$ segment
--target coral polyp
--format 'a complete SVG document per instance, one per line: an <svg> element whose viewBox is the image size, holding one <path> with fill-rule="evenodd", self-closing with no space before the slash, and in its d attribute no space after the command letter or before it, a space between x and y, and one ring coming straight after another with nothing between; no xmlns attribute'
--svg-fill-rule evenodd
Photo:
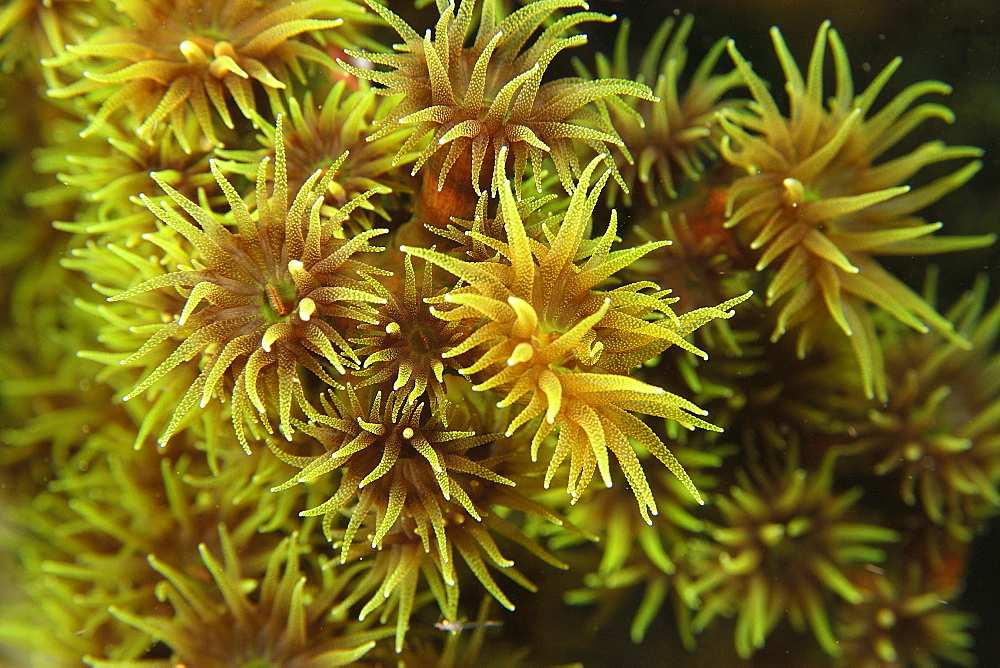
<svg viewBox="0 0 1000 668"><path fill-rule="evenodd" d="M363 405L356 392L348 385L345 398L335 394L322 396L322 410L308 415L313 425L302 425L303 431L323 444L326 452L314 457L280 455L303 470L275 491L311 481L340 468L345 469L338 491L321 505L306 511L305 515L323 515L327 536L340 509L357 502L342 542L342 562L353 544L356 531L369 510L378 510L378 527L371 539L372 547L379 549L385 536L407 504L422 506L419 519L426 523L426 541L433 535L444 562L449 562L443 517L437 498L450 502L454 494L456 503L478 520L478 516L466 492L449 476L452 471L466 472L503 484L514 484L470 460L466 455L470 449L490 442L497 436L447 428L441 413L427 415L424 404L407 402L405 393L395 391L384 397L379 393L365 392Z"/></svg>
<svg viewBox="0 0 1000 668"><path fill-rule="evenodd" d="M300 513L305 516L322 516L325 536L339 544L342 565L373 551L372 566L376 573L390 565L394 576L388 577L361 612L362 619L392 596L398 611L396 652L401 652L419 573L433 563L433 573L424 574L450 593L437 599L444 616L455 616L457 592L456 553L461 556L487 591L510 610L514 607L486 568L512 569L513 562L503 556L487 528L496 530L498 519L475 491L482 482L514 487L515 482L489 469L489 458L479 452L499 434L478 434L449 425L443 405L430 412L423 403L408 402L406 393L396 390L384 396L369 389L359 396L350 385L344 394L323 395L321 410L309 414L311 425L302 425L300 430L323 445L324 453L312 457L277 451L279 458L302 469L291 480L275 488L276 492L321 478L341 468L337 490L324 503ZM345 527L335 529L343 512L351 517ZM531 586L511 569L512 578ZM358 540L363 527L367 538Z"/></svg>
<svg viewBox="0 0 1000 668"><path fill-rule="evenodd" d="M172 662L213 668L237 665L291 665L313 668L351 665L371 650L384 631L355 630L343 624L343 634L328 634L325 640L316 644L311 637L326 626L323 617L338 589L330 582L307 584L307 578L300 569L298 535L294 534L284 539L274 550L265 570L254 584L257 601L251 602L246 591L246 573L242 573L236 550L225 531L221 532L222 562L202 543L198 547L204 568L210 575L214 587L206 587L204 582L151 555L150 564L164 579L158 595L174 609L174 618L154 616L141 617L113 607L111 612L122 621L147 633L156 640L168 642L173 651ZM91 666L106 668L122 665L113 661L84 659ZM137 665L158 665L154 660Z"/></svg>
<svg viewBox="0 0 1000 668"><path fill-rule="evenodd" d="M839 635L846 650L840 664L872 668L909 665L925 668L940 665L944 661L954 665L973 665L975 660L969 649L972 639L967 629L972 622L971 616L951 608L950 602L935 592L927 591L920 573L915 571L906 574L902 588L885 575L869 574L863 578L860 587L865 599L861 606L844 607L841 612Z"/></svg>
<svg viewBox="0 0 1000 668"><path fill-rule="evenodd" d="M10 0L0 8L0 566L0 665L115 668L325 666L804 666L997 665L974 622L996 581L978 570L1000 506L1000 307L997 295L992 147L996 136L990 8L953 3L915 39L911 27L940 7L897 17L880 3L716 3L695 21L695 5L571 0ZM905 69L895 55L908 39L919 47Z"/></svg>
<svg viewBox="0 0 1000 668"><path fill-rule="evenodd" d="M216 210L225 201L208 166L211 149L201 141L202 134L195 119L189 118L180 129L184 141L178 141L171 132L163 128L155 132L153 144L132 142L131 131L112 123L103 124L93 137L102 143L77 138L73 147L66 144L39 152L36 163L38 169L56 173L62 186L31 194L35 203L53 203L56 197L81 197L93 203L92 211L76 220L57 223L60 229L99 236L108 241L120 241L125 238L132 247L140 236L155 229L155 216L149 211L137 214L132 199L149 190L151 171L188 199L199 197L199 189ZM58 129L61 133L77 133L79 119L64 121ZM157 196L164 193L156 187Z"/></svg>
<svg viewBox="0 0 1000 668"><path fill-rule="evenodd" d="M271 429L269 414L277 413L283 431L290 429L292 406L307 404L298 368L306 368L328 385L338 385L320 361L325 361L341 372L361 362L348 341L338 332L336 323L345 320L375 320L370 304L385 302L368 288L361 274L377 270L351 257L358 253L382 250L368 242L387 230L376 228L346 240L342 221L369 193L356 197L333 218L321 216L320 207L335 170L314 173L289 202L285 157L279 129L272 189L267 191L268 157L258 165L255 216L214 162L211 169L231 208L232 219L223 219L180 194L155 174L152 178L195 223L168 206L144 197L143 201L158 218L189 241L195 258L190 266L151 278L111 298L118 302L154 290L173 288L185 295L184 307L168 322L157 325L148 340L121 364L135 364L157 349L170 350L125 397L135 397L152 388L179 366L204 355L203 369L182 398L160 442L167 442L196 403L204 407L211 398L232 393L232 420L238 440L249 451L244 421Z"/></svg>
<svg viewBox="0 0 1000 668"><path fill-rule="evenodd" d="M13 0L0 9L0 69L7 73L22 65L37 67L39 58L45 58L60 52L68 41L75 40L92 30L104 16L103 3L77 0Z"/></svg>
<svg viewBox="0 0 1000 668"><path fill-rule="evenodd" d="M966 182L979 170L981 150L970 147L946 147L942 142L928 142L900 157L877 162L921 122L934 118L953 120L953 114L940 104L924 103L909 109L923 95L950 92L941 82L927 81L909 86L877 112L874 103L901 61L892 61L861 94L855 94L846 51L837 32L824 22L817 34L805 79L776 28L772 30L773 43L786 76L790 105L787 116L781 112L766 86L731 41L728 49L758 104L753 111L724 111L720 119L726 135L721 148L726 160L751 172L730 185L727 227L740 226L750 248L758 252L757 271L777 265L766 292L768 304L782 303L773 338L797 326L800 346L807 349L823 322L831 317L850 339L862 372L866 394L886 398L883 363L867 305L872 304L919 331L953 334L951 324L901 281L882 268L871 256L940 253L991 244L995 236L956 238L929 237L942 223L929 223L912 214ZM940 161L973 159L953 173L916 189L904 183L922 168ZM824 59L827 41L833 53L837 84L828 109L823 106Z"/></svg>
<svg viewBox="0 0 1000 668"><path fill-rule="evenodd" d="M919 507L932 523L946 527L951 533L968 538L970 528L976 530L984 509L994 507L999 502L997 485L1000 480L1000 440L996 432L1000 402L1000 389L993 371L1000 366L1000 358L995 353L997 336L1000 331L1000 304L985 311L986 284L981 280L974 290L963 297L946 315L957 331L974 344L971 350L934 335L918 336L898 326L886 328L886 369L892 393L888 404L870 410L867 424L857 423L868 435L876 473L898 481L900 497L907 505Z"/></svg>
<svg viewBox="0 0 1000 668"><path fill-rule="evenodd" d="M683 480L695 498L701 498L673 455L633 412L672 419L689 428L716 428L698 416L705 413L689 401L623 374L674 344L700 353L682 337L711 319L731 317L730 308L750 295L677 317L669 307L672 300L653 283L639 282L605 291L597 289L607 278L664 242L646 244L634 249L610 250L617 227L614 215L606 233L587 249L582 248L596 201L611 172L606 172L591 189L591 178L603 156L598 156L585 168L555 233L545 242L528 238L508 182L500 188L500 210L507 243L472 232L468 235L497 250L499 259L491 262L465 262L433 250L404 247L404 251L446 269L467 283L434 300L443 304L434 313L444 321L474 324L474 332L445 354L448 358L471 352L474 360L458 373L483 379L472 389L502 391L500 406L526 404L506 429L507 436L544 413L532 440L532 457L536 458L542 442L557 426L559 437L546 474L546 485L567 457L570 465L567 491L578 499L598 471L606 486L612 486L608 452L615 455L635 492L647 522L657 509L629 440L634 438Z"/></svg>
<svg viewBox="0 0 1000 668"><path fill-rule="evenodd" d="M551 0L531 3L500 19L496 2L484 1L474 34L472 30L476 0L463 0L460 4L438 1L440 16L432 35L430 29L423 37L392 11L371 0L365 1L401 35L405 45L389 55L352 51L352 55L391 70L365 70L341 61L341 65L354 75L381 85L386 93L403 93L403 101L381 124L373 140L404 124L414 128L400 152L414 149L427 134L433 133L428 145L418 154L414 173L446 146L448 151L433 169L435 182L441 184L456 163L469 172L470 183L477 192L485 186L480 177L492 174L491 162L500 159L501 148L508 147L515 181L519 189L529 158L536 177L541 173L543 157L550 155L565 189L571 191L579 171L576 143L582 143L605 155L611 145L624 150L624 143L592 102L623 95L655 99L646 86L626 79L605 78L594 81L565 78L542 83L548 65L564 49L586 43L585 35L563 36L584 21L609 21L613 18L594 12L572 12L546 26L545 21L561 8L587 8L581 0ZM530 35L541 28L541 36L529 44Z"/></svg>
<svg viewBox="0 0 1000 668"><path fill-rule="evenodd" d="M767 637L785 616L797 629L810 628L823 650L834 656L841 654L826 607L828 598L835 596L855 605L861 603L864 597L851 580L851 572L882 562L886 556L880 545L897 540L897 534L889 529L864 523L851 515L851 506L857 502L860 490L837 495L831 493L831 467L829 459L817 473L810 476L790 459L776 479L768 479L760 467L742 475L728 495L719 495L715 500L723 519L711 535L719 547L714 563L683 593L697 610L693 623L695 629L702 629L715 615L737 613L735 640L738 653L745 659L764 646Z"/></svg>
<svg viewBox="0 0 1000 668"><path fill-rule="evenodd" d="M611 98L607 101L608 109L624 142L634 153L634 163L622 167L622 176L629 189L633 190L640 185L646 202L653 207L659 206L663 195L668 199L677 199L684 181L697 181L717 157L716 146L722 136L715 115L735 102L724 99L727 93L741 84L741 75L736 69L722 74L713 72L725 49L725 40L719 40L697 66L683 97L679 91L688 56L686 41L692 29L693 17L688 15L678 25L672 16L663 22L650 41L636 70L629 66L630 22L623 22L616 39L612 58L598 57L596 73L601 78L632 78L631 72L635 70L635 80L649 85L657 99L642 99L634 102ZM619 191L611 186L612 204ZM625 202L631 203L632 194L626 193Z"/></svg>
<svg viewBox="0 0 1000 668"><path fill-rule="evenodd" d="M362 203L362 208L375 211L382 219L390 218L386 208L395 209L403 195L411 190L405 179L398 178L396 164L405 164L407 157L392 159L403 141L403 132L391 133L375 141L365 141L373 131L373 123L386 117L397 101L391 97L380 97L365 85L359 84L359 90L352 90L347 81L340 80L335 83L315 83L315 88L307 90L300 101L296 92L285 88L276 99L284 119L283 135L287 157L289 187L297 191L317 169L326 170L332 163L342 159L337 177L329 182L325 205L339 210L355 197L373 190L378 193ZM264 155L273 155L276 142L276 128L270 121L261 117L259 140L262 150L218 150L217 154L226 159L220 163L224 170L242 174L252 179L256 172L256 165Z"/></svg>
<svg viewBox="0 0 1000 668"><path fill-rule="evenodd" d="M342 12L358 13L358 8L350 2L290 1L271 3L241 2L234 0L151 2L130 1L117 3L121 25L104 27L80 44L68 44L65 52L46 62L51 67L65 67L82 62L89 68L76 83L50 90L52 96L63 98L106 92L86 133L124 107L135 116L138 134L148 139L159 123L166 121L181 140L180 127L187 114L195 115L205 137L214 144L220 144L215 128L215 116L228 128L234 127L229 105L231 99L242 114L249 119L256 108L254 82L270 92L290 86L292 73L300 75L303 63L333 65L329 55L316 44L299 38L303 34L335 28L343 24Z"/></svg>
<svg viewBox="0 0 1000 668"><path fill-rule="evenodd" d="M411 255L404 256L403 294L399 296L375 281L371 281L372 288L377 295L385 299L385 303L378 307L379 321L375 325L361 324L364 335L351 340L358 345L357 353L365 358L361 368L352 372L360 386L386 384L390 379L393 392L403 390L407 403L412 404L425 395L430 412L436 415L447 416L447 400L444 373L446 368L454 368L454 360L445 357L445 353L460 343L467 332L456 323L444 321L436 317L425 300L434 297L433 265L425 264L418 280Z"/></svg>

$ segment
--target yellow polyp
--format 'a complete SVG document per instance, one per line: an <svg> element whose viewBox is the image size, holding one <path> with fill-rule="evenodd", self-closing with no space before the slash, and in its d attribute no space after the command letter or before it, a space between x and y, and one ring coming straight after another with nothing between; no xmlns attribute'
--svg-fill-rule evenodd
<svg viewBox="0 0 1000 668"><path fill-rule="evenodd" d="M511 331L512 336L519 338L526 338L534 334L538 326L538 316L533 306L528 302L518 297L512 295L507 298L508 303L515 313L515 321Z"/></svg>
<svg viewBox="0 0 1000 668"><path fill-rule="evenodd" d="M759 529L759 536L762 542L768 546L774 546L785 536L785 526L780 524L773 524L766 524Z"/></svg>
<svg viewBox="0 0 1000 668"><path fill-rule="evenodd" d="M301 300L299 304L299 317L304 321L309 321L311 317L315 312L317 307L315 301L308 297Z"/></svg>
<svg viewBox="0 0 1000 668"><path fill-rule="evenodd" d="M896 625L896 615L890 608L881 608L875 615L875 620L879 627L887 630L890 629Z"/></svg>
<svg viewBox="0 0 1000 668"><path fill-rule="evenodd" d="M238 58L238 54L232 44L224 40L216 42L213 48L213 55L217 58L227 56L234 59L234 60Z"/></svg>
<svg viewBox="0 0 1000 668"><path fill-rule="evenodd" d="M391 321L386 325L385 330L386 334L395 335L401 333L401 328L399 324L393 321Z"/></svg>
<svg viewBox="0 0 1000 668"><path fill-rule="evenodd" d="M214 77L220 79L224 77L228 73L232 73L244 79L249 79L249 74L241 68L233 56L224 55L213 60L209 66L209 73Z"/></svg>
<svg viewBox="0 0 1000 668"><path fill-rule="evenodd" d="M271 352L273 343L279 339L279 333L277 327L272 326L267 329L262 337L261 344L261 348L266 352Z"/></svg>
<svg viewBox="0 0 1000 668"><path fill-rule="evenodd" d="M887 664L894 664L898 663L898 654L890 638L883 636L879 636L875 641L875 650L878 657Z"/></svg>
<svg viewBox="0 0 1000 668"><path fill-rule="evenodd" d="M191 40L183 40L178 46L187 63L193 65L205 65L209 63L207 55L201 47L195 42Z"/></svg>
<svg viewBox="0 0 1000 668"><path fill-rule="evenodd" d="M906 445L903 449L903 455L905 460L913 462L918 461L923 457L924 453L923 448L919 442L914 442Z"/></svg>
<svg viewBox="0 0 1000 668"><path fill-rule="evenodd" d="M534 348L530 343L522 342L517 344L507 361L507 366L513 366L516 364L530 361L534 354Z"/></svg>
<svg viewBox="0 0 1000 668"><path fill-rule="evenodd" d="M794 208L799 206L805 202L805 189L802 183L798 180L794 178L787 178L783 180L784 191L783 196L785 204Z"/></svg>

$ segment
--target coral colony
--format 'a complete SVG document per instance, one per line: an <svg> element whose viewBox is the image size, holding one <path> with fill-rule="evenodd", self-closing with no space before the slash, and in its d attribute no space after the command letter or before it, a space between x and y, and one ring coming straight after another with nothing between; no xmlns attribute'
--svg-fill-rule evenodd
<svg viewBox="0 0 1000 668"><path fill-rule="evenodd" d="M587 53L587 29L617 21L579 0L390 2L337 0L11 0L0 11L2 190L2 450L0 660L4 665L138 667L601 665L595 645L643 648L662 665L738 665L781 651L785 665L920 666L973 662L969 616L954 607L971 544L1000 505L1000 307L988 304L985 280L951 303L938 298L933 270L921 291L901 280L881 258L959 252L990 245L994 236L945 235L920 212L972 178L981 150L914 137L955 116L939 101L944 82L896 83L898 59L858 83L843 42L829 22L820 25L807 61L794 55L777 27L769 35L785 81L764 81L733 40L719 39L700 62L688 62L689 15L669 18L639 47L622 20L615 40Z"/></svg>

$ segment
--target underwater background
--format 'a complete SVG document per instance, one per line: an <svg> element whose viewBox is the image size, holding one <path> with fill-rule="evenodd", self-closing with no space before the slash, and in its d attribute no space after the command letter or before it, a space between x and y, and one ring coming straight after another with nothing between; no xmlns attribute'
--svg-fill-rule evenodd
<svg viewBox="0 0 1000 668"><path fill-rule="evenodd" d="M386 2L389 12L349 1L9 0L0 9L0 566L0 666L192 666L480 665L811 666L1000 665L997 509L1000 505L1000 249L1000 8L988 2L570 2Z"/></svg>

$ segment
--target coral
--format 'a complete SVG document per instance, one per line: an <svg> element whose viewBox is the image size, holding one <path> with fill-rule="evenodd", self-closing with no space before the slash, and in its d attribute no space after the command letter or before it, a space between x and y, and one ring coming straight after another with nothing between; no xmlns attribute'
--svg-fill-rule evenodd
<svg viewBox="0 0 1000 668"><path fill-rule="evenodd" d="M115 391L115 401L127 411L138 426L132 445L137 449L151 437L164 430L179 396L178 391L192 382L197 375L197 368L184 368L173 375L174 385L163 388L151 399L121 403L121 399L134 387L139 377L138 369L124 366L119 363L145 343L149 324L162 322L165 314L177 314L183 309L184 297L175 291L154 291L135 297L127 302L93 302L93 294L78 297L73 302L75 309L87 319L88 342L77 348L76 356L103 366L88 379L108 386ZM190 259L177 241L184 238L170 230L162 230L150 241L134 244L132 235L127 232L130 223L138 223L143 228L152 214L146 209L137 207L134 211L112 219L112 229L102 228L94 231L100 237L73 248L59 261L62 268L86 276L94 292L105 298L114 296L138 282L162 275L165 266L182 264ZM201 416L201 423L218 422L219 413L209 411ZM113 242L102 237L117 236L120 229L126 238Z"/></svg>
<svg viewBox="0 0 1000 668"><path fill-rule="evenodd" d="M721 136L715 114L738 102L721 98L742 82L737 69L721 74L712 74L725 49L726 39L720 39L698 65L682 97L679 92L681 76L684 72L688 55L685 43L692 29L694 17L688 14L677 26L673 17L666 19L655 33L643 53L639 66L633 75L627 61L631 23L623 21L616 40L612 59L598 56L596 72L599 78L633 79L651 86L656 100L641 98L634 105L617 98L608 98L609 110L622 139L635 155L635 161L622 168L622 176L628 188L625 192L625 204L632 205L630 191L640 182L645 199L651 207L659 207L661 195L674 200L678 197L678 185L685 180L696 182L718 156L715 148ZM612 186L609 197L612 207L619 191Z"/></svg>
<svg viewBox="0 0 1000 668"><path fill-rule="evenodd" d="M826 450L856 439L861 430L859 426L871 409L871 403L857 392L860 381L850 348L842 337L838 337L833 323L829 323L815 345L802 357L797 354L795 343L785 338L769 344L767 334L774 325L774 312L753 299L743 306L737 316L725 322L726 330L703 332L703 348L710 354L707 361L680 349L667 351L661 363L668 381L676 377L691 388L692 400L710 411L714 421L726 431L718 437L725 439L737 433L742 450L755 453L801 445L811 462L818 461ZM668 430L672 437L679 429Z"/></svg>
<svg viewBox="0 0 1000 668"><path fill-rule="evenodd" d="M946 314L958 332L973 344L972 350L933 334L922 337L889 322L884 339L890 399L887 404L870 409L867 424L859 421L857 426L868 434L870 454L876 460L873 469L877 475L890 476L898 483L901 499L909 506L918 506L930 521L968 539L1000 502L997 487L1000 477L1000 437L997 432L1000 406L1000 385L997 380L1000 358L995 352L1000 323L1000 303L983 312L987 285L982 281Z"/></svg>
<svg viewBox="0 0 1000 668"><path fill-rule="evenodd" d="M372 140L381 137L402 124L415 126L397 156L416 147L427 134L434 133L428 145L420 153L413 168L414 173L447 144L448 151L431 176L440 187L457 161L470 172L471 184L477 193L482 189L481 176L492 174L491 161L501 160L500 151L506 146L514 163L513 177L519 191L529 157L537 178L545 155L551 156L564 188L570 192L580 171L575 144L579 141L605 156L610 144L627 151L611 125L590 105L597 100L623 95L656 99L645 85L626 79L606 78L594 81L565 78L541 83L550 62L563 50L586 42L585 35L562 36L584 21L609 21L613 18L594 12L574 12L552 22L530 46L528 40L557 9L587 7L581 0L546 0L530 3L498 21L498 3L485 0L474 36L471 32L476 1L464 0L458 5L438 0L439 17L432 39L430 30L423 38L395 13L372 0L365 1L403 37L405 46L390 54L348 52L388 70L367 70L342 62L341 66L358 77L380 84L386 93L403 93L404 99L380 125Z"/></svg>
<svg viewBox="0 0 1000 668"><path fill-rule="evenodd" d="M295 496L259 498L260 493L287 473L281 463L246 457L240 450L227 452L216 465L217 476L191 446L174 462L152 451L131 451L128 423L116 422L92 431L89 450L75 455L31 505L14 516L14 523L27 536L20 549L31 557L27 571L18 575L29 583L27 601L19 612L23 617L48 620L25 629L18 624L14 642L42 664L57 656L76 665L84 654L127 660L140 656L149 639L146 634L116 621L109 613L109 605L134 614L158 609L156 589L159 578L146 561L150 553L186 572L198 557L197 544L219 545L218 526L227 526L227 538L240 551L243 568L254 569L267 562L279 539L288 505L297 503ZM53 600L74 601L68 608L53 607ZM12 620L4 614L0 627L8 627ZM162 510L150 515L151 507Z"/></svg>
<svg viewBox="0 0 1000 668"><path fill-rule="evenodd" d="M605 618L617 613L623 602L617 592L641 586L645 589L631 621L630 639L640 644L675 588L677 569L675 558L686 559L686 546L690 536L704 532L708 527L706 523L694 515L691 508L695 502L679 480L664 471L657 471L650 479L650 485L662 508L661 521L650 527L619 484L610 489L597 491L587 504L578 504L567 516L575 526L602 540L600 561L595 571L583 577L586 588L567 592L567 603L577 605L601 603L600 615ZM694 470L692 477L701 492L706 493L711 490L714 483L710 470L721 465L722 459L719 455L686 450L681 454L686 470ZM574 542L584 540L588 535L573 536Z"/></svg>
<svg viewBox="0 0 1000 668"><path fill-rule="evenodd" d="M330 215L357 196L373 190L379 193L361 203L361 209L372 209L383 220L391 219L386 207L393 210L399 207L401 196L411 190L410 184L400 176L394 166L408 162L411 156L394 157L403 141L403 132L390 133L371 142L365 139L374 132L374 124L385 118L399 101L393 97L380 98L362 82L356 83L358 90L352 90L344 79L333 82L316 83L302 94L286 87L276 99L285 124L282 131L287 157L289 189L299 189L318 168L324 170L346 153L336 179L329 181L324 214ZM257 138L263 149L253 150L218 150L219 168L253 178L262 155L273 155L276 144L276 127L264 117L256 120L262 131Z"/></svg>
<svg viewBox="0 0 1000 668"><path fill-rule="evenodd" d="M396 636L397 652L401 651L413 604L417 575L430 559L439 574L424 574L438 584L435 593L445 618L455 618L458 587L453 553L457 550L486 590L510 610L513 606L486 569L487 562L527 586L531 585L511 569L513 562L503 556L487 529L509 535L510 531L497 525L503 522L478 498L473 479L510 487L516 483L490 470L472 451L496 440L498 434L482 434L450 427L443 406L425 414L425 405L408 401L406 393L396 390L384 397L369 390L360 397L349 384L344 398L335 394L322 396L322 411L309 415L312 425L302 425L300 430L324 445L325 453L315 457L295 456L279 451L278 457L303 469L288 482L273 489L277 492L318 478L338 469L343 469L338 488L325 502L300 514L307 516L322 515L325 535L333 542L333 527L341 512L350 506L350 521L336 539L340 545L342 565L370 551L356 541L362 527L366 527L371 549L378 552L372 567L379 590L361 612L361 619L393 595L399 612ZM361 585L355 592L363 592L372 587Z"/></svg>
<svg viewBox="0 0 1000 668"><path fill-rule="evenodd" d="M345 469L338 490L321 506L306 511L306 515L323 515L327 536L339 510L357 501L341 545L342 563L353 544L357 528L371 509L378 513L377 529L371 539L372 548L380 549L384 538L404 509L420 523L422 534L434 537L443 562L448 563L449 547L445 538L443 516L439 501L451 501L452 494L466 512L478 519L478 514L468 496L449 474L462 472L511 486L511 481L492 473L466 456L469 450L494 440L496 436L446 428L447 421L442 410L424 414L424 404L407 401L407 394L396 390L384 398L380 392L368 392L361 399L349 384L344 398L335 393L321 396L322 411L309 414L310 424L301 425L302 430L325 447L325 453L315 457L278 455L303 470L275 491L311 481L334 470Z"/></svg>
<svg viewBox="0 0 1000 668"><path fill-rule="evenodd" d="M467 333L455 323L436 318L424 300L435 296L432 265L425 264L418 285L411 255L404 256L403 293L399 297L376 281L371 281L372 289L386 302L378 308L379 315L376 329L370 325L362 324L363 335L351 340L358 345L358 354L365 357L362 368L352 372L360 386L378 385L392 378L392 391L402 390L408 404L412 404L426 394L428 407L431 413L443 417L447 416L444 373L446 366L454 370L454 361L443 357L446 352L460 343Z"/></svg>
<svg viewBox="0 0 1000 668"><path fill-rule="evenodd" d="M135 116L138 134L148 140L158 124L166 120L180 143L184 141L183 123L188 113L195 116L205 137L213 144L220 144L215 129L215 115L230 129L234 128L228 101L232 100L247 119L256 108L254 81L269 92L289 86L292 72L300 76L303 62L332 66L329 55L315 45L296 37L305 33L327 30L342 25L341 13L359 11L351 2L285 1L274 3L248 3L231 0L164 2L143 2L132 0L117 3L122 25L103 27L81 43L66 45L66 51L45 64L56 69L81 61L100 69L86 71L78 82L48 91L56 98L69 98L103 90L106 94L85 133L89 134L116 112L126 106Z"/></svg>
<svg viewBox="0 0 1000 668"><path fill-rule="evenodd" d="M718 553L683 594L697 611L692 623L696 631L704 628L716 615L736 613L735 646L744 659L763 647L768 636L785 616L798 629L808 625L825 652L835 657L842 653L835 638L826 600L834 595L856 606L864 597L851 580L851 573L882 561L885 555L879 544L895 542L897 534L891 530L859 521L849 513L852 505L858 500L860 489L838 495L832 494L832 457L814 474L799 468L791 456L776 475L769 475L759 466L739 475L739 483L727 494L719 494L714 500L723 520L711 533Z"/></svg>
<svg viewBox="0 0 1000 668"><path fill-rule="evenodd" d="M996 128L981 35L997 10L983 7L954 50L939 31L972 16L957 7L907 48L908 22L831 3L719 3L696 21L679 5L542 0L178 0L11 0L0 9L0 564L0 664L14 666L263 666L758 665L992 665L988 597L995 580L977 570L1000 499L997 280L973 279L990 260L997 192L986 191ZM928 267L932 254L968 249L967 260ZM952 89L934 78L958 78L950 112L938 98Z"/></svg>
<svg viewBox="0 0 1000 668"><path fill-rule="evenodd" d="M215 591L205 587L205 583L150 555L149 564L165 578L156 593L174 609L174 618L155 616L143 617L112 607L111 612L116 618L149 634L155 641L167 642L174 654L169 661L116 662L90 658L84 659L88 665L104 668L129 665L172 666L179 663L209 667L268 665L311 668L351 665L373 648L384 632L347 629L340 633L331 633L322 616L340 591L328 576L321 584L310 583L300 569L298 533L293 533L274 548L266 570L254 584L256 590L253 603L248 597L247 584L236 549L224 529L219 528L223 563L203 543L197 546L205 569L211 576ZM325 637L320 643L313 640L320 630Z"/></svg>
<svg viewBox="0 0 1000 668"><path fill-rule="evenodd" d="M454 308L434 310L446 321L475 323L474 332L446 354L449 358L478 349L473 362L458 373L484 377L473 389L479 391L499 388L504 394L499 406L528 403L506 429L507 436L544 412L531 444L534 459L543 441L558 426L559 435L546 476L546 485L567 456L571 462L566 491L578 499L598 470L606 486L612 486L608 450L614 454L636 495L647 523L657 507L628 438L637 440L683 481L698 500L697 491L675 457L633 412L670 418L689 428L716 428L698 416L705 413L689 401L621 373L647 360L672 344L701 353L682 337L712 319L731 317L730 308L747 298L750 293L715 307L702 309L677 317L669 307L671 300L654 284L642 281L606 291L595 290L605 279L663 242L617 251L610 251L617 227L614 214L606 233L588 249L581 248L595 204L610 171L590 189L591 177L602 156L598 156L585 168L556 233L545 243L528 239L508 182L501 187L500 204L507 243L480 235L478 240L497 249L503 262L464 262L434 250L404 247L404 251L443 267L467 283L436 300ZM499 180L502 160L495 166Z"/></svg>
<svg viewBox="0 0 1000 668"><path fill-rule="evenodd" d="M970 615L955 610L935 591L929 591L919 574L911 573L904 579L904 589L893 583L892 579L883 574L868 573L859 579L859 588L863 594L863 602L860 606L842 607L837 633L845 650L838 664L871 668L885 668L902 665L928 668L939 665L939 659L957 665L974 665L974 658L970 652L971 638L967 630L972 620Z"/></svg>
<svg viewBox="0 0 1000 668"><path fill-rule="evenodd" d="M341 223L368 193L357 197L330 219L321 215L320 206L336 166L322 176L316 171L289 203L285 155L279 129L272 191L267 193L266 178L269 159L265 157L258 167L255 216L213 163L212 171L229 202L238 232L227 230L227 221L191 201L154 174L157 183L198 225L192 224L179 213L144 196L143 201L159 219L185 237L199 258L191 267L153 277L112 298L117 302L153 290L174 287L187 293L183 308L172 321L157 326L143 346L120 363L129 365L165 344L173 349L133 389L125 399L144 393L176 368L202 353L208 355L204 367L182 398L160 442L168 441L197 402L204 407L213 396L221 397L231 368L232 422L240 443L250 451L243 420L271 429L265 402L274 388L281 427L287 432L291 423L292 403L306 404L298 369L303 366L329 385L338 385L318 360L323 358L343 374L346 365L361 363L351 346L330 321L373 319L366 304L383 302L354 273L376 270L352 258L355 253L380 250L367 242L387 230L376 228L346 240Z"/></svg>
<svg viewBox="0 0 1000 668"><path fill-rule="evenodd" d="M0 71L11 72L21 66L38 67L38 59L61 53L67 43L75 41L95 27L108 11L108 3L104 0L13 0L0 10Z"/></svg>
<svg viewBox="0 0 1000 668"><path fill-rule="evenodd" d="M131 246L143 234L154 231L156 217L149 211L135 213L133 200L149 188L149 173L153 172L187 198L198 198L200 189L215 208L225 201L207 166L211 148L201 141L202 133L194 117L187 119L183 126L175 129L185 137L179 142L168 128L159 128L153 134L153 143L137 143L132 140L132 132L112 122L102 124L92 137L102 142L79 138L81 119L68 118L52 128L61 141L36 152L35 170L56 174L60 185L31 193L29 202L36 206L71 200L85 200L90 206L77 211L76 220L55 223L58 229L101 237L106 241L125 241ZM156 187L155 196L163 196L163 191Z"/></svg>
<svg viewBox="0 0 1000 668"><path fill-rule="evenodd" d="M766 292L768 304L782 303L773 339L799 325L799 349L806 350L818 336L818 329L830 317L851 340L868 396L886 397L884 365L866 303L873 304L916 330L952 334L951 324L902 282L883 269L871 256L940 253L992 244L995 235L961 238L927 237L943 224L927 223L913 213L968 181L982 165L977 161L918 189L902 184L924 166L943 161L979 157L982 151L969 147L946 147L942 142L928 142L900 157L876 162L924 120L935 118L953 121L953 114L940 104L923 103L910 110L915 99L930 93L946 94L950 89L939 82L929 81L910 85L880 111L872 112L876 99L902 61L892 61L860 95L855 95L847 55L839 35L825 23L818 30L805 80L776 27L771 36L785 75L790 107L786 118L762 81L730 41L729 50L757 103L756 112L723 111L720 121L726 134L720 150L727 161L750 172L730 185L727 227L741 226L749 248L759 252L756 270L778 265ZM828 110L823 107L823 67L827 41L833 51L837 85Z"/></svg>

